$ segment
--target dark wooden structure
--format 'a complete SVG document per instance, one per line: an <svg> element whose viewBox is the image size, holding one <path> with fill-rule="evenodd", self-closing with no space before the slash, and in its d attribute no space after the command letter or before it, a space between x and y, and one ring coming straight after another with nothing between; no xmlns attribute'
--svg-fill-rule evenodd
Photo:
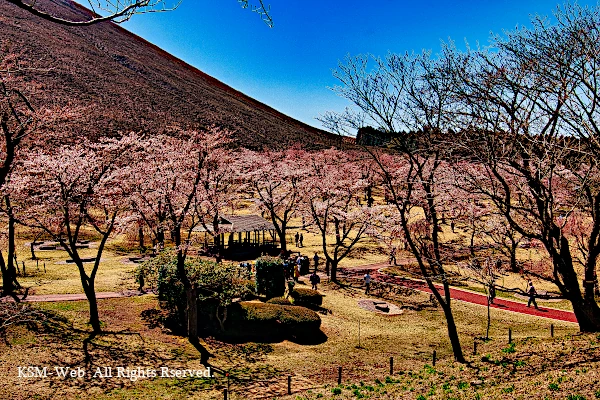
<svg viewBox="0 0 600 400"><path fill-rule="evenodd" d="M221 215L219 219L218 229L220 233L216 235L211 234L209 236L202 225L194 230L205 233L205 247L211 254L220 254L222 257L233 260L242 260L255 258L264 253L272 255L278 254L278 247L277 238L274 225L270 222L258 215Z"/></svg>

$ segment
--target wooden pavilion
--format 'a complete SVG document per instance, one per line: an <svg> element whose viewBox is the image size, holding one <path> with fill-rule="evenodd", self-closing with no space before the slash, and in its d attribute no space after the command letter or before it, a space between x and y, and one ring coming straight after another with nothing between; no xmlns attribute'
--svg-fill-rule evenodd
<svg viewBox="0 0 600 400"><path fill-rule="evenodd" d="M219 229L220 233L216 235L208 235L204 227L200 226L194 230L205 233L205 247L213 254L219 253L226 258L231 259L243 259L252 258L263 253L272 254L277 254L278 245L274 225L270 222L258 215L223 215L219 217Z"/></svg>

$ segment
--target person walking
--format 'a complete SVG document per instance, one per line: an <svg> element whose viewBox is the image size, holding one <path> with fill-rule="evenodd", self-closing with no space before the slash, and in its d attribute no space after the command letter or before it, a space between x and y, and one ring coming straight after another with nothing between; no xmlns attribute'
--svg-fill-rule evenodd
<svg viewBox="0 0 600 400"><path fill-rule="evenodd" d="M367 272L364 276L365 288L365 294L368 294L369 292L371 280L371 277L368 271Z"/></svg>
<svg viewBox="0 0 600 400"><path fill-rule="evenodd" d="M529 296L529 300L527 306L528 307L530 307L532 303L535 307L535 309L539 309L537 304L535 300L535 296L537 293L532 281L528 281L528 287L527 292Z"/></svg>
<svg viewBox="0 0 600 400"><path fill-rule="evenodd" d="M393 264L395 266L397 266L396 251L396 247L392 247L390 253L389 260L389 264L391 265L393 261Z"/></svg>
<svg viewBox="0 0 600 400"><path fill-rule="evenodd" d="M314 268L316 272L318 269L319 261L320 259L317 253L315 252L313 259L314 261Z"/></svg>
<svg viewBox="0 0 600 400"><path fill-rule="evenodd" d="M296 247L299 247L299 233L297 232L296 231L295 238Z"/></svg>
<svg viewBox="0 0 600 400"><path fill-rule="evenodd" d="M490 281L488 291L489 291L488 296L490 305L491 304L493 304L496 294L495 283Z"/></svg>
<svg viewBox="0 0 600 400"><path fill-rule="evenodd" d="M303 247L303 235L304 234L300 233L299 238L299 247Z"/></svg>
<svg viewBox="0 0 600 400"><path fill-rule="evenodd" d="M315 290L317 290L317 284L320 283L320 278L315 271L309 278L310 281L312 285L312 289Z"/></svg>

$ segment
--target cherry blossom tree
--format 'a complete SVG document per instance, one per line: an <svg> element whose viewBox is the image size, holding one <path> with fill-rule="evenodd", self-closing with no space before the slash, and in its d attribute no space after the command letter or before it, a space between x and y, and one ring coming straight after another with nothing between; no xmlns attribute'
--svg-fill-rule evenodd
<svg viewBox="0 0 600 400"><path fill-rule="evenodd" d="M307 153L302 163L307 166L307 172L301 184L303 192L303 211L312 221L321 236L322 247L325 258L331 267L331 280L336 282L338 265L352 250L357 243L369 230L371 223L371 215L373 211L366 206L357 204L356 198L359 194L364 193L367 183L362 180L359 165L356 160L352 160L346 152L331 149L315 153Z"/></svg>
<svg viewBox="0 0 600 400"><path fill-rule="evenodd" d="M133 174L137 183L130 198L131 203L136 212L146 223L159 243L164 243L164 232L168 231L175 248L178 276L188 294L188 335L191 340L197 340L196 300L191 283L186 271L185 262L192 244L192 234L195 227L202 225L215 236L220 234L218 216L224 204L228 204L231 183L235 178L231 171L232 158L227 147L230 141L228 132L214 128L203 132L179 132L177 136L158 135L143 141L144 152L140 154L133 168Z"/></svg>
<svg viewBox="0 0 600 400"><path fill-rule="evenodd" d="M119 139L104 140L98 143L83 141L79 144L64 146L56 152L33 151L29 153L26 159L17 166L7 185L7 189L14 201L13 210L20 223L44 231L61 245L71 258L78 269L83 289L89 303L90 323L95 334L101 332L95 288L95 279L101 263L101 257L107 241L113 232L122 224L126 223L127 204L125 200L130 189L129 170L128 166L131 161L128 156L138 141L138 135L129 135ZM91 267L87 267L77 245L85 228L93 229L101 238L96 250L96 256Z"/></svg>
<svg viewBox="0 0 600 400"><path fill-rule="evenodd" d="M2 137L0 144L0 188L4 185L24 144L31 145L38 141L35 133L46 132L48 128L57 126L65 120L73 117L75 111L67 108L35 110L29 101L26 93L34 92L39 89L35 82L23 78L24 68L19 61L19 54L7 50L0 54L0 133ZM0 210L7 216L7 239L8 249L7 260L0 252L0 268L2 272L3 284L2 296L11 295L18 302L18 297L14 295L14 290L20 288L17 278L17 269L14 262L15 254L14 246L15 222L10 201L10 196L5 194L1 203Z"/></svg>
<svg viewBox="0 0 600 400"><path fill-rule="evenodd" d="M282 251L287 251L286 235L289 222L296 214L302 199L303 192L300 186L302 179L306 172L304 162L309 157L301 150L293 148L282 152L265 151L261 152L245 152L241 157L247 166L246 178L255 195L258 208L264 211L268 214L278 236Z"/></svg>

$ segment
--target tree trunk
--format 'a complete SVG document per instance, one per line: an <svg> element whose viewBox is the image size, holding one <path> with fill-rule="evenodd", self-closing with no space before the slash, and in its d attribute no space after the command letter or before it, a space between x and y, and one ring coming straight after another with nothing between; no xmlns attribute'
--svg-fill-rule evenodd
<svg viewBox="0 0 600 400"><path fill-rule="evenodd" d="M88 284L84 286L84 291L89 303L89 322L92 328L94 333L100 333L101 329L98 308L97 300L93 281L88 281Z"/></svg>
<svg viewBox="0 0 600 400"><path fill-rule="evenodd" d="M162 228L158 228L157 232L156 233L156 238L159 249L159 251L163 249L161 248L164 248L165 236L164 231Z"/></svg>
<svg viewBox="0 0 600 400"><path fill-rule="evenodd" d="M556 268L562 279L562 285L558 285L561 292L571 303L581 332L600 332L600 308L596 302L593 293L593 280L586 279L594 276L586 272L584 283L585 292L586 296L582 296L577 275L574 269L568 241L563 235L559 240L560 245L559 249L554 249L553 260ZM591 282L591 288L589 287Z"/></svg>
<svg viewBox="0 0 600 400"><path fill-rule="evenodd" d="M277 235L278 235L281 248L282 251L287 251L286 232L286 230L282 229L281 229L277 231Z"/></svg>
<svg viewBox="0 0 600 400"><path fill-rule="evenodd" d="M517 246L515 245L516 246L511 246L510 251L510 270L516 273L520 272L519 268L517 264L517 259L516 254Z"/></svg>
<svg viewBox="0 0 600 400"><path fill-rule="evenodd" d="M221 332L225 332L225 325L224 325L227 318L227 306L223 306L218 305L216 309L216 317L218 321ZM219 310L222 307L223 311L222 312L223 317L221 317Z"/></svg>
<svg viewBox="0 0 600 400"><path fill-rule="evenodd" d="M189 340L197 340L198 335L197 302L197 289L193 288L189 288L186 292L187 298L187 332Z"/></svg>
<svg viewBox="0 0 600 400"><path fill-rule="evenodd" d="M337 282L337 268L338 264L337 261L331 260L330 263L330 277L331 281L336 282Z"/></svg>
<svg viewBox="0 0 600 400"><path fill-rule="evenodd" d="M487 317L486 336L486 340L489 340L489 334L491 323L490 303L490 295L488 295L487 302Z"/></svg>
<svg viewBox="0 0 600 400"><path fill-rule="evenodd" d="M32 260L36 260L36 258L34 248L34 242L33 240L30 244L30 248L32 257Z"/></svg>
<svg viewBox="0 0 600 400"><path fill-rule="evenodd" d="M600 308L595 301L589 302L584 297L581 301L576 303L572 302L574 312L578 322L579 326L581 332L600 332Z"/></svg>
<svg viewBox="0 0 600 400"><path fill-rule="evenodd" d="M143 228L140 224L138 231L140 253L144 253L146 248L145 249L145 245Z"/></svg>
<svg viewBox="0 0 600 400"><path fill-rule="evenodd" d="M14 290L20 288L20 285L17 280L17 270L18 266L16 258L15 247L15 221L12 215L11 205L8 197L5 197L5 202L8 212L8 247L7 262L3 271L3 295L9 295L13 294ZM4 265L4 260L1 261Z"/></svg>
<svg viewBox="0 0 600 400"><path fill-rule="evenodd" d="M463 354L456 325L453 316L450 305L444 302L440 302L445 315L447 323L448 334L451 344L455 361L461 363L465 363L466 361Z"/></svg>
<svg viewBox="0 0 600 400"><path fill-rule="evenodd" d="M16 280L16 270L14 275L6 266L3 254L0 251L0 268L2 272L3 285L2 286L2 296L8 296L13 294L16 287L14 283Z"/></svg>

